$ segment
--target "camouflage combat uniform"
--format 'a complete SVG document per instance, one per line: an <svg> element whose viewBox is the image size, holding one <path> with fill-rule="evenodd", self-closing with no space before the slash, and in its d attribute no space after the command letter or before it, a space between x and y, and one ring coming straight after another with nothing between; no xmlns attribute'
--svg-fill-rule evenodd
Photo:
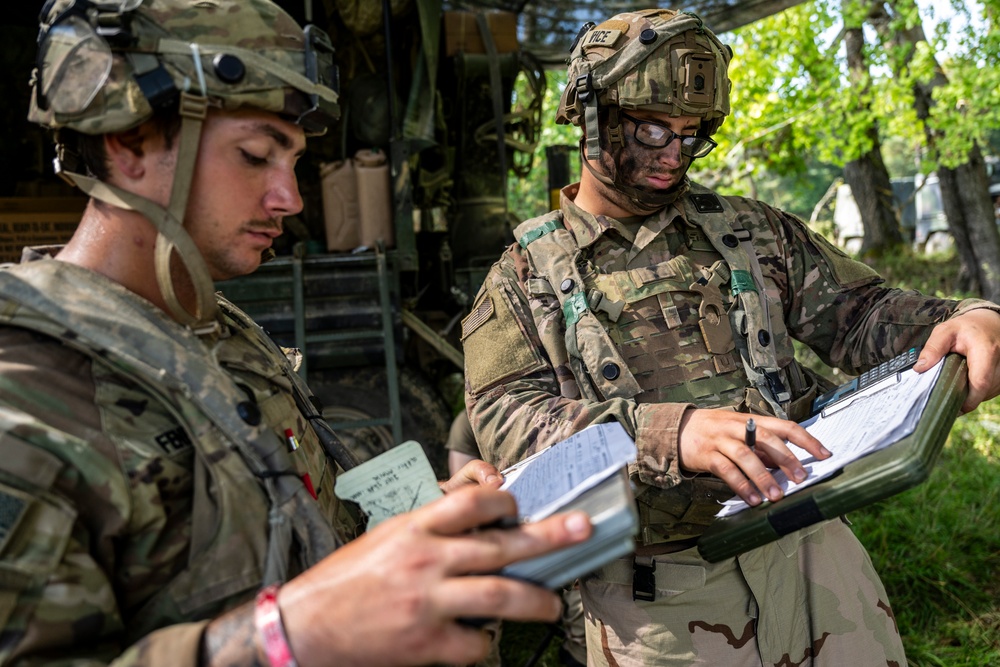
<svg viewBox="0 0 1000 667"><path fill-rule="evenodd" d="M287 579L332 551L350 530L350 520L331 492L336 466L327 462L314 431L297 408L291 393L292 368L288 360L244 314L220 297L220 333L207 341L197 337L149 303L99 275L67 263L43 259L0 270L0 372L0 621L2 625L1 664L98 664L195 665L206 619L252 599L263 583ZM319 496L314 502L299 477L307 471ZM302 447L290 454L284 429L290 429Z"/></svg>
<svg viewBox="0 0 1000 667"><path fill-rule="evenodd" d="M463 327L468 405L473 426L485 457L501 469L592 424L617 419L635 439L640 454L631 475L638 484L641 527L636 563L655 566L655 591L647 592L652 601L633 601L633 558L616 562L582 581L590 665L789 665L906 664L886 594L863 548L841 520L822 523L730 560L713 565L701 559L693 545L731 491L716 477L682 473L677 460L678 427L684 411L692 406L764 413L774 412L749 377L742 360L747 322L727 316L738 308L733 292L756 272L768 324L750 333L773 352L791 400L783 404L790 419L801 420L820 387L793 359L792 337L808 344L830 365L855 374L925 341L933 325L960 312L993 304L971 300L959 303L881 287L879 275L863 264L850 260L794 217L757 201L716 195L685 181L678 199L650 217L618 220L590 214L575 206L576 184L562 191L561 210L521 224L514 234L519 239L491 270Z"/></svg>

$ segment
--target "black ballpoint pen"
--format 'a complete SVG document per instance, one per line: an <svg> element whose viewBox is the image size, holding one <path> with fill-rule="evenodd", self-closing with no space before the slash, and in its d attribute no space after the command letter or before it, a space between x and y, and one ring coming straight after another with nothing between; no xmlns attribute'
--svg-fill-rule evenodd
<svg viewBox="0 0 1000 667"><path fill-rule="evenodd" d="M755 450L756 438L756 425L753 418L749 418L746 423L745 439L745 443L751 450Z"/></svg>

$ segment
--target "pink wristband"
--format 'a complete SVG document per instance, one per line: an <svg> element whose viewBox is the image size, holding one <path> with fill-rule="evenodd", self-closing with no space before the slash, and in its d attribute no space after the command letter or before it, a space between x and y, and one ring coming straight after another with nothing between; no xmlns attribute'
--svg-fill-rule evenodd
<svg viewBox="0 0 1000 667"><path fill-rule="evenodd" d="M255 604L254 618L256 630L260 634L264 650L271 667L298 667L291 652L284 629L277 600L279 584L273 584L264 588L258 593Z"/></svg>

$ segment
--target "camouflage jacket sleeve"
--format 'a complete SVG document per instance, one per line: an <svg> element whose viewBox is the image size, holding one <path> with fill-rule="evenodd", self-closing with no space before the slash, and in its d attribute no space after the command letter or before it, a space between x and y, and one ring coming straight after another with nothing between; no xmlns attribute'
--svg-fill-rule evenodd
<svg viewBox="0 0 1000 667"><path fill-rule="evenodd" d="M679 422L688 404L638 404L632 400L617 398L602 401L568 398L560 390L573 377L567 365L553 363L553 355L543 342L543 334L562 336L562 317L533 316L531 309L540 307L529 298L527 262L516 245L510 248L490 272L463 327L466 368L466 400L472 426L485 459L502 469L593 424L617 420L635 440L639 451L636 473L642 482L670 488L680 480L676 454Z"/></svg>
<svg viewBox="0 0 1000 667"><path fill-rule="evenodd" d="M183 515L183 502L171 486L184 486L179 477L164 483L163 470L140 471L133 479L124 472L123 453L104 434L96 410L82 410L80 397L95 401L88 360L50 341L26 332L0 329L0 628L0 665L196 665L205 622L182 623L142 637L129 638L124 621L136 593L161 586L184 559L184 545L166 540L164 527L176 523L176 515ZM122 534L143 548L122 548Z"/></svg>
<svg viewBox="0 0 1000 667"><path fill-rule="evenodd" d="M978 299L960 301L931 297L917 292L884 287L882 278L868 266L850 258L820 235L811 231L797 217L756 201L731 198L745 226L752 227L755 239L775 239L772 244L757 247L762 273L773 282L784 308L782 314L789 334L815 351L825 363L853 375L864 371L915 346L923 345L935 324L977 308L999 309L996 304Z"/></svg>

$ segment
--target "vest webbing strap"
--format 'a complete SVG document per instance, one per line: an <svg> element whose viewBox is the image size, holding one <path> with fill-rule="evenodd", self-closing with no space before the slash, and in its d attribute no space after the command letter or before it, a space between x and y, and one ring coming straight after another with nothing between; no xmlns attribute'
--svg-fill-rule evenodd
<svg viewBox="0 0 1000 667"><path fill-rule="evenodd" d="M755 380L755 384L762 395L779 417L788 418L785 408L791 400L791 395L783 381L775 360L774 368L755 368L754 370L764 376L764 383ZM749 232L738 236L741 246L747 254L753 278L760 286L761 290L758 294L762 307L768 339L774 343L770 327L770 319L768 302L762 291L764 284L763 276L754 246L753 246ZM762 386L766 386L770 391L763 391ZM768 347L773 356L773 347ZM751 347L754 341L749 339Z"/></svg>
<svg viewBox="0 0 1000 667"><path fill-rule="evenodd" d="M562 307L566 325L565 344L569 365L583 397L593 400L603 400L609 398L631 398L642 392L641 388L608 333L589 307L584 283L578 267L581 252L572 233L563 227L561 210L522 223L513 232L524 250L533 274L559 286L568 278L574 285L567 293L560 289L553 290ZM603 370L610 365L618 368L612 380L606 377Z"/></svg>
<svg viewBox="0 0 1000 667"><path fill-rule="evenodd" d="M529 244L545 235L563 227L560 220L553 219L549 219L531 230L526 232L517 239L522 248L527 248Z"/></svg>
<svg viewBox="0 0 1000 667"><path fill-rule="evenodd" d="M581 291L566 299L562 305L563 313L567 326L575 326L580 319L589 309L589 305L585 294Z"/></svg>
<svg viewBox="0 0 1000 667"><path fill-rule="evenodd" d="M731 291L734 298L745 291L751 291L756 292L757 288L754 282L753 275L749 272L742 270L733 270L731 277Z"/></svg>
<svg viewBox="0 0 1000 667"><path fill-rule="evenodd" d="M299 537L307 560L313 564L340 545L337 537L297 475L271 475L271 471L294 470L285 442L266 427L251 426L242 420L233 407L246 396L229 375L219 367L202 340L151 308L145 301L112 282L94 280L90 272L65 262L42 260L0 271L0 301L7 301L7 307L0 310L0 322L46 334L146 388L152 395L160 397L169 404L181 397L192 404L229 439L253 474L262 480L272 507L267 561L264 565L264 584L286 580L292 532ZM103 308L87 307L97 301Z"/></svg>
<svg viewBox="0 0 1000 667"><path fill-rule="evenodd" d="M736 347L739 351L748 378L761 393L778 416L785 417L784 405L790 400L790 395L782 383L776 357L762 275L750 234L741 228L737 222L735 211L729 202L706 188L692 183L685 209L694 213L688 217L704 231L709 241L729 265L732 274L731 289L739 307L732 310L730 314ZM715 196L720 205L719 209L708 211L698 205L693 197Z"/></svg>

